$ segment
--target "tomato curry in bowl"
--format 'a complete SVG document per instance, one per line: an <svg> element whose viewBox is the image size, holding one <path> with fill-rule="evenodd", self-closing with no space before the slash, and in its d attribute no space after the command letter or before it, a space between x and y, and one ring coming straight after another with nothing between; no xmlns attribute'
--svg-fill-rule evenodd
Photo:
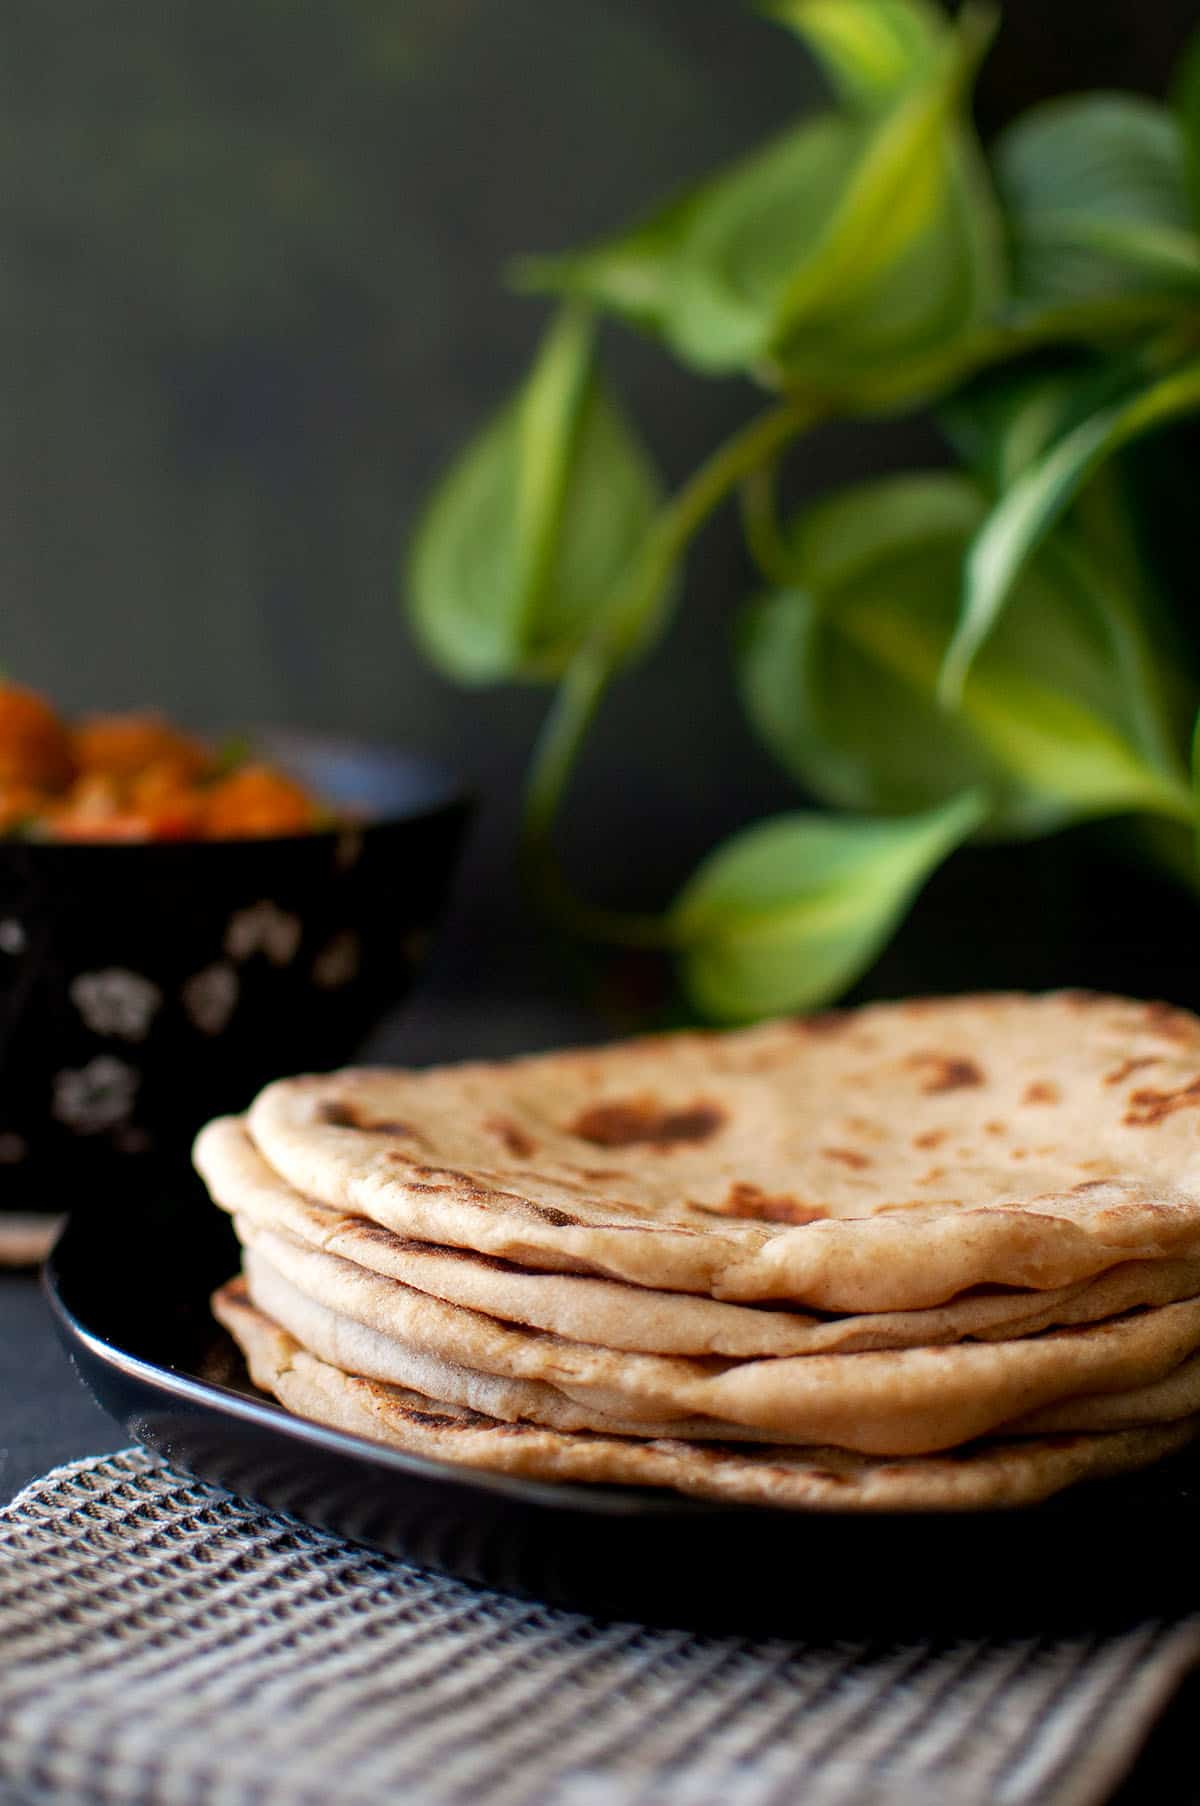
<svg viewBox="0 0 1200 1806"><path fill-rule="evenodd" d="M218 748L176 727L157 711L88 715L75 724L62 718L42 696L19 685L0 683L0 834L66 842L206 840L288 835L330 828L338 818L330 806L290 775L258 757L241 741Z"/></svg>
<svg viewBox="0 0 1200 1806"><path fill-rule="evenodd" d="M274 1075L343 1064L410 986L441 911L470 810L466 797L447 774L400 749L291 731L263 730L221 749L150 713L93 716L70 723L30 690L0 685L0 1210L119 1209L124 1197L186 1183L190 1137L207 1117L241 1107Z"/></svg>

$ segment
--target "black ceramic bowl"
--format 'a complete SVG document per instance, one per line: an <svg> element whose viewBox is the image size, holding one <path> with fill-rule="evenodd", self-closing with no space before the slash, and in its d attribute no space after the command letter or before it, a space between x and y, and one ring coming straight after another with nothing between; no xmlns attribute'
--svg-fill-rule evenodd
<svg viewBox="0 0 1200 1806"><path fill-rule="evenodd" d="M392 750L287 733L256 734L255 748L353 819L342 828L283 838L112 845L0 841L0 1209L57 1211L108 1201L116 1187L142 1189L186 1157L192 1134L210 1115L242 1107L274 1075L344 1063L384 1012L403 994L420 962L445 896L470 807L451 779L426 764Z"/></svg>

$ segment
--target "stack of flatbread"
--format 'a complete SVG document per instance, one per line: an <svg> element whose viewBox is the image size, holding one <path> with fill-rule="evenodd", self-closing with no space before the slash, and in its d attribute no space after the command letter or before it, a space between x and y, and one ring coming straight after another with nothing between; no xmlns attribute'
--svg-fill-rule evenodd
<svg viewBox="0 0 1200 1806"><path fill-rule="evenodd" d="M353 1070L271 1084L243 1118L222 1118L202 1131L195 1158L216 1202L235 1217L244 1272L216 1295L215 1312L243 1349L254 1381L296 1413L439 1459L527 1477L663 1487L719 1500L844 1511L971 1508L1034 1502L1080 1479L1138 1468L1183 1446L1200 1429L1200 1019L1172 1008L1080 993L908 1001L721 1034L688 1033L584 1051L422 1071Z"/></svg>

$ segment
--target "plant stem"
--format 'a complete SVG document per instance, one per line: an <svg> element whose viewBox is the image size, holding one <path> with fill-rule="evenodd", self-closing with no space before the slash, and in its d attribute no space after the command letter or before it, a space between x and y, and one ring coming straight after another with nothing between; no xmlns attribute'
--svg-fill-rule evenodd
<svg viewBox="0 0 1200 1806"><path fill-rule="evenodd" d="M599 628L568 665L538 738L526 783L522 830L522 862L528 883L553 917L584 938L628 947L663 948L673 943L673 931L666 916L597 909L574 894L563 874L553 848L554 824L584 741L618 665L623 648L611 644L612 626L640 620L670 576L692 537L721 501L754 471L762 467L814 420L817 411L806 401L790 399L756 417L717 449L659 512L628 575L601 614Z"/></svg>
<svg viewBox="0 0 1200 1806"><path fill-rule="evenodd" d="M600 636L604 635L605 623L617 625L638 620L669 581L671 572L692 538L716 507L754 472L773 461L782 449L816 421L821 411L809 398L793 397L755 417L714 452L661 510L633 563L630 574L601 614Z"/></svg>
<svg viewBox="0 0 1200 1806"><path fill-rule="evenodd" d="M784 447L815 423L820 411L808 398L796 397L755 417L747 426L733 435L706 460L667 506L651 534L670 546L673 558L683 550L689 539L723 498L754 471L771 461Z"/></svg>
<svg viewBox="0 0 1200 1806"><path fill-rule="evenodd" d="M526 788L523 825L522 858L526 879L549 913L578 935L591 940L629 947L651 949L665 947L670 939L664 917L598 909L575 895L567 884L553 850L553 824L582 745L614 672L610 659L597 648L584 648L570 664L559 686L537 742Z"/></svg>
<svg viewBox="0 0 1200 1806"><path fill-rule="evenodd" d="M779 521L777 503L778 464L774 460L751 472L743 481L740 491L743 537L762 578L769 584L783 586L793 580L788 546Z"/></svg>

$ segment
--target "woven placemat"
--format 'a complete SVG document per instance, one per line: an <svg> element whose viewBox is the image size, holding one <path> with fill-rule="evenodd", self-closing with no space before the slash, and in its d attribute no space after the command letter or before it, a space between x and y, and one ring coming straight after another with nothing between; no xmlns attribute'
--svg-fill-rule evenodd
<svg viewBox="0 0 1200 1806"><path fill-rule="evenodd" d="M250 1806L468 1806L928 1806L1087 1806L1106 1799L1182 1674L1200 1657L1200 1622L1150 1626L1109 1638L890 1647L737 1640L608 1624L490 1594L345 1543L176 1475L148 1454L133 1450L64 1467L34 1484L0 1515L0 1800L19 1804L204 1802Z"/></svg>

